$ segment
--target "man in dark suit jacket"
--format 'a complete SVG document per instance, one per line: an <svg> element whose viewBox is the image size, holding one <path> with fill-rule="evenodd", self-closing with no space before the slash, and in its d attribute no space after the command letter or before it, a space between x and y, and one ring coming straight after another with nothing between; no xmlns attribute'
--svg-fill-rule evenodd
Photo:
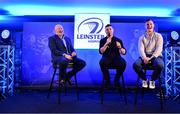
<svg viewBox="0 0 180 114"><path fill-rule="evenodd" d="M116 87L119 86L119 79L122 74L124 71L126 67L126 62L121 56L121 54L125 55L126 53L126 49L124 48L122 40L118 38L113 35L114 31L113 26L109 24L105 26L105 31L107 35L106 37L100 40L99 53L102 54L102 57L99 63L101 68L101 70L103 74L104 78L106 81L105 85L106 87L109 86L110 82L110 78L108 69L110 66L114 66L116 69L116 75L114 79L114 83Z"/></svg>
<svg viewBox="0 0 180 114"><path fill-rule="evenodd" d="M85 61L77 57L77 55L74 48L73 47L70 38L64 35L64 30L62 25L57 24L56 26L55 24L55 35L54 35L50 37L49 36L49 40L48 44L51 51L52 60L53 64L59 64L60 66L59 68L61 72L61 82L68 81L70 84L70 81L69 81L73 75L85 67L86 64ZM66 72L67 66L69 62L75 63L74 64L73 69L67 73Z"/></svg>

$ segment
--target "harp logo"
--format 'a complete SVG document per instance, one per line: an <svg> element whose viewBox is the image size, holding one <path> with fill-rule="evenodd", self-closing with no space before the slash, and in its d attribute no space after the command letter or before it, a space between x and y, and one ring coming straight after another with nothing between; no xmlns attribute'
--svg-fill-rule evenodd
<svg viewBox="0 0 180 114"><path fill-rule="evenodd" d="M94 17L86 19L79 24L78 29L78 33L82 33L81 34L85 33L88 34L86 33L93 34L97 34L101 32L103 28L104 25L102 20L99 18Z"/></svg>

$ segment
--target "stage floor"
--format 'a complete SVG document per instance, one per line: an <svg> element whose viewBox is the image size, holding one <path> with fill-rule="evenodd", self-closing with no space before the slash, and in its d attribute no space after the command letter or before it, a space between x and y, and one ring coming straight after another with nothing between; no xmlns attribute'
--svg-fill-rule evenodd
<svg viewBox="0 0 180 114"><path fill-rule="evenodd" d="M180 103L177 102L170 99L166 100L166 103L163 110L160 109L160 100L159 100L154 92L147 92L144 97L144 100L141 99L141 95L139 95L138 100L138 102L136 106L134 104L134 92L133 90L127 91L127 96L128 102L127 106L125 103L122 95L121 97L117 90L109 90L105 91L104 99L104 103L102 104L101 105L100 98L100 94L98 90L80 90L80 97L79 101L77 101L76 92L72 90L67 91L67 95L63 94L62 92L61 98L61 102L62 103L58 104L58 96L57 91L53 91L51 94L49 99L47 99L47 94L48 92L44 90L24 90L22 91L15 91L14 95L13 96L9 96L4 100L0 102L0 113L136 113L134 112L139 113L137 112L144 113L158 113L162 112L171 113L180 113Z"/></svg>

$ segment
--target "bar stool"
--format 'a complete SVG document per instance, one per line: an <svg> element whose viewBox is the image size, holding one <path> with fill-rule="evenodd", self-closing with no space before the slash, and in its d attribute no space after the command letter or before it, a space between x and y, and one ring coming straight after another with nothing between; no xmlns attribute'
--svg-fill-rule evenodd
<svg viewBox="0 0 180 114"><path fill-rule="evenodd" d="M165 100L165 97L162 85L161 76L159 76L158 81L160 83L158 83L160 95L160 99L161 111L163 108L163 103L164 101L162 100ZM137 97L139 89L139 86L140 78L138 75L136 86L135 96L134 103L136 106L137 102ZM151 65L145 65L147 66L143 66L143 69L146 76L150 76L152 75L148 75L147 72L149 70L154 70L154 67ZM143 99L144 95L145 88L142 88L142 97Z"/></svg>
<svg viewBox="0 0 180 114"><path fill-rule="evenodd" d="M61 78L59 74L58 87L58 103L60 103L61 99L61 89L64 88L65 88L65 92L66 94L66 89L67 87L66 82L67 82L66 80L64 85L63 86L60 82ZM51 92L54 79L54 78L56 74L57 68L58 70L60 66L58 65L60 64L53 64L54 71L50 85L49 90L47 97L48 99L49 97ZM79 99L79 93L77 80L76 73L74 76L75 84L77 99L78 101ZM68 63L67 69L72 69L73 67L73 63ZM60 74L60 69L59 72Z"/></svg>
<svg viewBox="0 0 180 114"><path fill-rule="evenodd" d="M122 85L124 96L125 104L127 104L127 100L125 86L124 79L124 75L123 74L119 77L122 78ZM103 75L102 85L101 94L101 104L103 104L104 100L104 95L105 83L105 79ZM111 69L116 69L116 67L112 66L111 66L107 68L110 70ZM119 90L121 96L121 88L120 87L116 88Z"/></svg>

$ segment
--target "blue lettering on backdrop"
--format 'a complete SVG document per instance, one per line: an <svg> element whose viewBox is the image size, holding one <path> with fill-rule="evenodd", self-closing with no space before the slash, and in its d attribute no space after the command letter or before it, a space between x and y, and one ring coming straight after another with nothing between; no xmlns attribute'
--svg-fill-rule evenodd
<svg viewBox="0 0 180 114"><path fill-rule="evenodd" d="M78 34L77 37L77 39L100 39L106 36L99 34Z"/></svg>

